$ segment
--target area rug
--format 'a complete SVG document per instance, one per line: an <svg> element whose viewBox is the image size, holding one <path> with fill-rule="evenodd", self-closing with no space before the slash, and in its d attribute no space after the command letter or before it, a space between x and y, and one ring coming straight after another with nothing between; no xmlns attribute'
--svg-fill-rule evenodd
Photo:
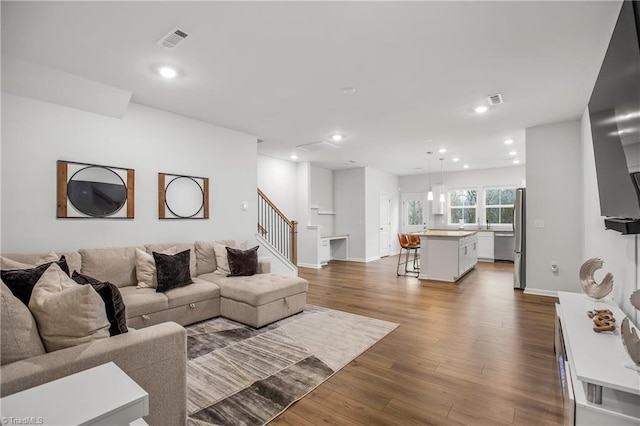
<svg viewBox="0 0 640 426"><path fill-rule="evenodd" d="M187 398L188 426L223 425L262 425L266 424L396 328L398 324L308 304L303 312L259 329L255 329L224 318L217 318L186 327L188 335Z"/></svg>

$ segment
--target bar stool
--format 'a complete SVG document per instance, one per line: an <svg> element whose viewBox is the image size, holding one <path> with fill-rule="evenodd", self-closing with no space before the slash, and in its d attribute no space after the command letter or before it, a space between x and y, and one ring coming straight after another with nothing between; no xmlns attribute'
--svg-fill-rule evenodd
<svg viewBox="0 0 640 426"><path fill-rule="evenodd" d="M419 273L419 263L418 250L420 247L420 242L419 237L420 236L402 233L398 233L398 237L400 245L400 254L398 258L397 272L397 276L403 275L408 276L417 276ZM400 274L400 265L404 265L404 274ZM403 249L405 252L405 260L402 262ZM412 262L412 269L408 269L408 265ZM413 252L413 256L411 259L411 252Z"/></svg>

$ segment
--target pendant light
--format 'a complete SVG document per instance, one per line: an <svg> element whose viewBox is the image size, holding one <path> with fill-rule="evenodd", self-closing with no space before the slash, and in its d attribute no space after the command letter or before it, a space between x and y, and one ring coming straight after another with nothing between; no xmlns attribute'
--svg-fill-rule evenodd
<svg viewBox="0 0 640 426"><path fill-rule="evenodd" d="M439 196L439 201L440 203L444 203L445 201L444 186L443 171L443 164L444 158L440 158L441 166L441 192Z"/></svg>
<svg viewBox="0 0 640 426"><path fill-rule="evenodd" d="M429 182L428 189L427 200L429 201L433 201L433 193L431 183L430 164L430 158L432 153L430 150L428 153L427 151L428 157L428 184Z"/></svg>

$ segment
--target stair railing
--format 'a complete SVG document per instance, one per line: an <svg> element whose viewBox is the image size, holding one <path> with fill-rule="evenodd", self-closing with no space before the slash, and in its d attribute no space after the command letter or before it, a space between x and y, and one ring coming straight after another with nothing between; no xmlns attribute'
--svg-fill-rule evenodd
<svg viewBox="0 0 640 426"><path fill-rule="evenodd" d="M259 234L264 238L281 254L292 262L292 264L297 266L297 221L289 220L262 191L258 188L258 221L257 225Z"/></svg>

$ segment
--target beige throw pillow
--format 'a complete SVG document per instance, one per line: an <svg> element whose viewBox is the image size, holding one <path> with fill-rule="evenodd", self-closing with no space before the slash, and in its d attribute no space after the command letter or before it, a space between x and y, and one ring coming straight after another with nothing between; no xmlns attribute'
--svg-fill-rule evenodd
<svg viewBox="0 0 640 426"><path fill-rule="evenodd" d="M231 273L228 261L227 252L226 247L230 247L238 249L244 250L248 249L248 241L233 245L226 244L226 242L213 241L213 243L216 260L217 268L214 272L215 274L227 276Z"/></svg>
<svg viewBox="0 0 640 426"><path fill-rule="evenodd" d="M25 304L12 294L9 288L3 283L1 283L0 292L0 316L1 326L0 365L4 365L34 356L44 354L45 350L39 335L36 323L31 313Z"/></svg>
<svg viewBox="0 0 640 426"><path fill-rule="evenodd" d="M29 308L35 318L45 349L49 352L109 337L109 322L106 314L104 302L92 286L77 284L70 278L54 263L45 272L35 286L29 304Z"/></svg>
<svg viewBox="0 0 640 426"><path fill-rule="evenodd" d="M0 269L4 270L8 270L29 269L46 263L58 261L59 259L55 252L50 252L39 259L35 259L34 263L30 264L20 262L10 259L6 257L0 256Z"/></svg>
<svg viewBox="0 0 640 426"><path fill-rule="evenodd" d="M136 275L138 283L137 288L157 288L157 275L155 262L152 254L147 253L137 248L135 249L136 264ZM173 255L177 253L178 247L174 246L167 249L159 253Z"/></svg>

